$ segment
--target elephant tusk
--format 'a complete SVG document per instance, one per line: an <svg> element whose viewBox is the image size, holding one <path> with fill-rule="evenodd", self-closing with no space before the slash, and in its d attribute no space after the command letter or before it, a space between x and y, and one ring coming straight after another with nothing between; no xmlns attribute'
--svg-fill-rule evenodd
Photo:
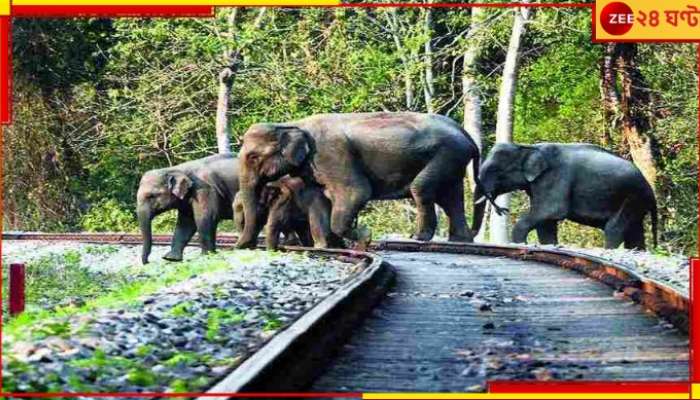
<svg viewBox="0 0 700 400"><path fill-rule="evenodd" d="M485 200L486 202L486 196L481 196L477 201L476 199L475 204L480 204L484 202Z"/></svg>

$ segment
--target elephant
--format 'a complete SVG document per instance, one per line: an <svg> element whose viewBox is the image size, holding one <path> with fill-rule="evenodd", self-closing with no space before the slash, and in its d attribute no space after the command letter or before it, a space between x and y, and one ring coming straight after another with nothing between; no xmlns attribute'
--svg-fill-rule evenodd
<svg viewBox="0 0 700 400"><path fill-rule="evenodd" d="M280 190L278 181L269 183L263 187L261 191L260 200L257 205L257 211L255 237L268 225L271 220L279 221L276 231L276 237L273 246L268 239L266 244L269 249L277 250L279 243L279 236L281 232L284 236L284 245L300 245L308 247L313 246L313 241L310 230L309 223L307 216L299 210L291 207L275 210L275 215L273 216L270 211L278 200L280 196ZM245 222L243 207L240 194L236 194L233 204L234 220L234 225L238 232L242 232L244 228Z"/></svg>
<svg viewBox="0 0 700 400"><path fill-rule="evenodd" d="M645 249L644 227L643 222L646 214L651 213L653 243L657 246L657 209L654 191L638 168L632 163L596 145L582 143L578 144L544 143L532 145L500 144L495 145L483 163L480 173L480 181L486 194L492 197L518 190L524 190L530 198L530 210L517 221L512 231L512 242L525 243L529 232L536 228L540 244L557 244L557 222L565 219L605 230L605 248L618 248L623 242L625 248Z"/></svg>
<svg viewBox="0 0 700 400"><path fill-rule="evenodd" d="M266 243L267 249L276 250L279 244L280 233L286 231L295 231L303 245L308 246L312 244L315 248L343 248L344 244L341 238L337 237L330 229L331 203L325 196L321 187L312 183L306 183L301 177L292 177L287 175L277 181L266 184L266 189L273 192L268 195L269 212L266 227Z"/></svg>
<svg viewBox="0 0 700 400"><path fill-rule="evenodd" d="M243 249L255 245L255 207L260 188L267 183L288 174L318 184L332 204L330 220L331 231L339 237L357 241L359 236L352 226L360 210L371 200L413 198L417 209L417 229L413 239L424 241L432 239L437 225L434 203L442 207L449 220L449 241L472 242L474 234L468 229L464 212L463 181L468 164L472 162L475 178L479 175L479 148L458 123L443 115L406 112L320 114L287 123L258 123L251 126L244 135L240 152L240 193L244 207L246 223L236 246ZM474 204L472 231L478 231L482 221L485 204ZM481 194L477 183L477 198Z"/></svg>
<svg viewBox="0 0 700 400"><path fill-rule="evenodd" d="M207 157L187 162L171 167L148 171L142 176L137 193L137 215L143 239L142 262L147 265L152 245L151 221L154 217L168 210L178 209L177 222L170 250L163 258L173 261L181 261L184 248L197 231L203 253L215 250L215 241L217 225L221 220L233 218L232 203L235 195L239 189L239 160L232 155L213 155Z"/></svg>

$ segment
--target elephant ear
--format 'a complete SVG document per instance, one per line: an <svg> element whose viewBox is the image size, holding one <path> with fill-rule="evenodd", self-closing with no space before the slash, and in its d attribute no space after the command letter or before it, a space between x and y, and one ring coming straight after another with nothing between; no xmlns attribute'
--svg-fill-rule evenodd
<svg viewBox="0 0 700 400"><path fill-rule="evenodd" d="M296 127L290 126L284 126L279 128L281 131L281 137L280 144L282 151L283 158L291 165L295 167L301 166L310 151L310 145L308 135L302 130Z"/></svg>
<svg viewBox="0 0 700 400"><path fill-rule="evenodd" d="M523 170L525 178L528 182L532 182L540 176L543 172L547 170L549 166L540 151L535 149L528 155L524 162Z"/></svg>
<svg viewBox="0 0 700 400"><path fill-rule="evenodd" d="M188 192L192 186L192 182L190 178L185 174L180 172L169 174L168 179L168 187L172 194L181 200L184 199Z"/></svg>

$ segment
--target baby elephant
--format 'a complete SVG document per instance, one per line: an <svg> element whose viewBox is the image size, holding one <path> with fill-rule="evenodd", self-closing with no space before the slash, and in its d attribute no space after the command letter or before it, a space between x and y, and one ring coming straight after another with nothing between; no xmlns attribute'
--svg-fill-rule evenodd
<svg viewBox="0 0 700 400"><path fill-rule="evenodd" d="M293 214L285 215L284 218L288 223L280 230L285 239L283 244L288 245L300 245L309 247L313 245L307 216L299 212ZM264 229L267 222L270 206L279 195L279 189L271 183L262 188L260 196L260 200L257 205L257 221L255 229L255 237ZM233 205L234 219L234 224L238 233L242 232L245 224L243 203L241 197L237 194L234 199Z"/></svg>
<svg viewBox="0 0 700 400"><path fill-rule="evenodd" d="M303 178L286 176L278 180L267 184L262 189L258 206L258 221L265 223L266 247L271 250L276 250L280 243L280 234L284 234L286 244L300 244L304 246L313 246L317 248L344 247L344 242L330 231L330 215L331 205L329 200L324 196L322 188L318 185L305 183ZM234 202L234 220L239 229L243 227L243 207L238 195ZM260 222L255 231L259 233L263 228ZM296 238L299 243L293 243Z"/></svg>
<svg viewBox="0 0 700 400"><path fill-rule="evenodd" d="M313 241L313 246L317 248L344 247L343 241L331 231L330 224L331 202L325 197L322 187L312 183L307 183L300 177L285 176L277 181L267 184L266 188L268 192L265 196L269 209L266 228L266 247L273 250L278 248L280 232L292 229L299 233L301 227L306 227ZM298 238L304 243L304 238Z"/></svg>
<svg viewBox="0 0 700 400"><path fill-rule="evenodd" d="M509 144L496 144L484 162L479 176L485 192L489 197L518 190L525 190L530 199L530 211L518 220L512 231L512 242L525 242L529 231L536 229L541 244L557 244L557 222L566 219L605 230L606 248L616 248L623 243L626 248L645 249L643 221L646 214L651 214L653 240L656 247L657 239L657 209L654 192L637 167L632 163L600 147L589 144L571 144L543 143L530 146Z"/></svg>

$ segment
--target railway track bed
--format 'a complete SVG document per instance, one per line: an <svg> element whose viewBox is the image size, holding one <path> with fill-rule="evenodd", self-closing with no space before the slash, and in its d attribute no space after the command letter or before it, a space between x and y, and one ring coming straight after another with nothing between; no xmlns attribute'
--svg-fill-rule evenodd
<svg viewBox="0 0 700 400"><path fill-rule="evenodd" d="M347 323L347 330L338 329L338 335L350 331L360 313L367 311L372 305L352 309L337 306L337 302L351 296L361 286L363 297L370 286L384 284L390 271L373 258L347 251L272 253L260 251L224 251L195 261L199 265L190 276L177 276L162 269L176 266L172 264L153 265L146 267L161 269L162 279L137 286L127 286L112 294L89 300L82 307L51 310L31 310L6 324L3 339L3 381L5 391L14 392L121 392L144 393L173 392L202 392L217 384L247 386L274 370L267 366L283 353L274 350L297 351L311 343L306 335L311 335L319 322ZM343 310L345 321L331 314ZM231 371L243 371L245 376L238 378ZM151 289L157 283L164 283L163 288ZM324 332L324 336L331 346L330 335ZM180 263L177 269L186 270Z"/></svg>
<svg viewBox="0 0 700 400"><path fill-rule="evenodd" d="M314 390L319 391L484 391L488 380L688 380L688 297L661 283L638 276L635 272L605 260L564 251L513 246L496 246L393 241L375 243L372 254L347 251L328 252L327 256L353 265L357 274L313 306L289 318L287 326L272 338L264 338L243 357L216 370L200 370L189 377L190 382L207 375L209 392ZM70 239L97 243L137 244L139 238L129 235L76 235ZM223 247L231 244L234 239L225 236L220 242ZM397 284L388 290L395 269ZM169 237L158 237L156 243L167 244ZM367 319L362 318L383 298ZM214 307L230 309L229 305L221 304ZM134 317L143 320L143 311Z"/></svg>
<svg viewBox="0 0 700 400"><path fill-rule="evenodd" d="M397 270L397 283L386 299L357 331L329 367L312 385L313 391L345 390L357 392L387 391L440 392L484 391L488 380L688 380L688 338L671 325L644 311L641 306L614 294L613 289L575 272L537 262L461 254L382 252L381 256Z"/></svg>

